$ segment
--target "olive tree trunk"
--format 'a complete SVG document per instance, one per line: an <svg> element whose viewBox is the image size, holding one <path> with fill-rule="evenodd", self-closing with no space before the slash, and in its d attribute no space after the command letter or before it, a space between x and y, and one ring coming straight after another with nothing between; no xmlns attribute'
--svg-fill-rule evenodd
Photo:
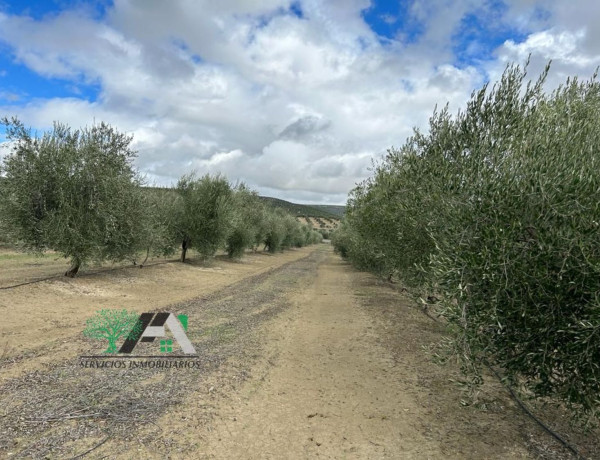
<svg viewBox="0 0 600 460"><path fill-rule="evenodd" d="M74 278L78 272L81 264L81 262L78 258L74 257L71 262L71 267L65 272L65 276L69 277Z"/></svg>
<svg viewBox="0 0 600 460"><path fill-rule="evenodd" d="M188 243L187 239L183 239L182 243L181 262L185 262L186 258L187 249L188 247Z"/></svg>

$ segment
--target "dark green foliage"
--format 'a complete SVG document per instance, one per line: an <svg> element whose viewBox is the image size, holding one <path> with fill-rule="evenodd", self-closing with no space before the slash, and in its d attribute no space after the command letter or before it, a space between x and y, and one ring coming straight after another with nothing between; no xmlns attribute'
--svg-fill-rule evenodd
<svg viewBox="0 0 600 460"><path fill-rule="evenodd" d="M322 242L323 238L322 234L316 231L309 229L307 235L306 243L307 245L318 244Z"/></svg>
<svg viewBox="0 0 600 460"><path fill-rule="evenodd" d="M337 251L355 264L385 276L395 275L418 297L428 292L442 299L438 313L447 319L455 335L455 352L464 359L465 368L477 374L482 362L502 367L510 379L517 379L537 396L556 396L569 404L579 413L595 414L600 406L600 162L600 85L595 78L584 84L572 79L550 95L541 90L546 73L534 84L524 85L525 72L517 66L509 66L497 85L474 93L465 110L452 117L444 110L433 114L427 135L416 132L400 150L392 150L370 180L355 188L349 201L344 224L332 236Z"/></svg>
<svg viewBox="0 0 600 460"><path fill-rule="evenodd" d="M74 276L82 263L92 260L121 260L130 256L139 246L138 222L142 211L142 199L139 189L140 181L132 165L135 154L129 147L132 139L104 123L76 131L57 123L51 132L44 133L42 137L33 136L18 120L3 119L8 139L13 142L10 154L4 158L0 170L3 177L1 188L1 213L8 231L26 249L40 252L50 248L72 260L72 267L66 274Z"/></svg>
<svg viewBox="0 0 600 460"><path fill-rule="evenodd" d="M281 215L281 220L283 224L284 231L283 238L281 245L283 249L288 249L296 246L297 243L302 241L301 230L300 223L292 216L288 214Z"/></svg>
<svg viewBox="0 0 600 460"><path fill-rule="evenodd" d="M359 241L353 242L353 237L358 238L353 235L353 230L345 219L341 224L331 235L331 239L335 252L339 254L342 258L347 259L350 257L351 251L351 247L355 252L358 248ZM357 262L357 258L355 254L353 254L352 261L355 265Z"/></svg>
<svg viewBox="0 0 600 460"><path fill-rule="evenodd" d="M246 249L256 249L262 242L264 238L263 233L263 222L265 214L265 206L256 193L247 188L243 183L235 188L233 199L234 210L232 220L232 229L227 237L226 248L228 254L230 258L237 258L242 257Z"/></svg>
<svg viewBox="0 0 600 460"><path fill-rule="evenodd" d="M173 254L178 243L177 233L175 228L178 196L174 190L153 188L147 188L145 187L140 190L143 196L143 213L140 219L139 226L140 237L139 242L140 246L139 251L135 253L134 264L138 262L137 258L141 253L140 266L141 268L150 256L157 257L164 257Z"/></svg>
<svg viewBox="0 0 600 460"><path fill-rule="evenodd" d="M323 239L330 239L330 230L324 229L318 229L319 233L322 235Z"/></svg>
<svg viewBox="0 0 600 460"><path fill-rule="evenodd" d="M227 253L230 258L240 258L243 256L248 245L252 240L251 234L242 227L238 226L232 230L227 238L227 244L226 249Z"/></svg>
<svg viewBox="0 0 600 460"><path fill-rule="evenodd" d="M264 230L265 240L264 238L265 249L272 253L282 250L282 246L285 236L286 229L282 219L285 215L284 211L277 209L269 209L266 215L264 222L265 225Z"/></svg>
<svg viewBox="0 0 600 460"><path fill-rule="evenodd" d="M224 246L232 225L233 200L232 196L233 192L227 180L220 176L212 177L208 175L197 179L193 174L182 177L177 186L179 198L175 203L174 222L175 230L182 245L182 261L185 261L187 250L191 248L195 249L205 258L212 257L220 247Z"/></svg>
<svg viewBox="0 0 600 460"><path fill-rule="evenodd" d="M9 246L14 245L14 242L10 235L9 230L10 226L6 218L7 217L0 212L0 246ZM0 179L0 200L4 195L1 189L2 185L2 181ZM1 211L1 204L0 209Z"/></svg>

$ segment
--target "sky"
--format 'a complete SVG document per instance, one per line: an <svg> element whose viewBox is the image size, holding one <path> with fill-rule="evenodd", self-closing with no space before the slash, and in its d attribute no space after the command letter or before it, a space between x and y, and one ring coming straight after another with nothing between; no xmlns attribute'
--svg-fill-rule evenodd
<svg viewBox="0 0 600 460"><path fill-rule="evenodd" d="M600 4L597 0L394 0L188 0L0 1L0 116L15 116L38 133L50 129L55 120L77 128L104 121L133 136L133 145L139 154L135 164L150 185L173 186L181 175L194 171L201 175L221 173L234 183L243 181L263 194L302 203L344 204L351 188L371 174L372 164L390 148L402 146L415 127L425 129L434 108L449 104L452 113L464 106L473 90L498 79L508 62L524 63L530 55L529 73L534 79L549 60L553 62L547 85L550 89L571 76L588 79L600 64Z"/></svg>

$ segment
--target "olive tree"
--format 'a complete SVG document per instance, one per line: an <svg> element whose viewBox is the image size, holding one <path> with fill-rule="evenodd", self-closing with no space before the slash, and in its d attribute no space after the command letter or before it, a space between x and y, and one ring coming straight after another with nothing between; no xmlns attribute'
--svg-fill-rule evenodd
<svg viewBox="0 0 600 460"><path fill-rule="evenodd" d="M164 189L149 187L144 187L141 191L143 195L143 213L140 219L139 232L139 250L132 255L134 264L142 268L150 256L157 257L164 257L174 253L178 242L174 225L177 209L177 203L178 197L176 192L171 189ZM141 256L143 259L138 264L138 258Z"/></svg>
<svg viewBox="0 0 600 460"><path fill-rule="evenodd" d="M233 209L231 221L231 228L226 240L226 249L230 258L237 258L241 257L246 249L255 249L263 238L262 230L263 228L262 223L265 214L264 205L256 192L251 190L245 184L240 184L234 189L233 200Z"/></svg>
<svg viewBox="0 0 600 460"><path fill-rule="evenodd" d="M595 414L600 408L600 237L600 169L597 162L600 149L600 84L595 77L584 83L572 78L549 95L542 90L548 67L538 79L526 84L526 70L513 65L507 67L499 82L474 93L464 110L452 117L446 109L434 112L427 133L416 132L399 150L391 150L372 178L352 191L343 225L332 236L336 249L356 265L382 274L395 273L413 289L429 292L440 299L436 312L446 319L453 336L454 350L476 383L481 381L480 366L486 364L503 369L506 377L525 386L535 396L553 396L571 405L577 413Z"/></svg>
<svg viewBox="0 0 600 460"><path fill-rule="evenodd" d="M181 261L185 262L188 249L194 248L205 258L212 257L220 247L224 246L232 225L233 201L233 191L228 181L220 175L214 176L206 175L198 179L193 173L182 177L177 184L178 199L174 205L175 206L173 227L181 244Z"/></svg>
<svg viewBox="0 0 600 460"><path fill-rule="evenodd" d="M282 245L286 234L286 228L283 219L286 214L283 210L276 208L271 208L267 210L264 222L264 249L269 251L271 254L282 250L283 249Z"/></svg>
<svg viewBox="0 0 600 460"><path fill-rule="evenodd" d="M143 201L139 192L140 179L133 167L135 153L130 147L132 138L103 123L87 128L75 130L56 122L53 129L39 136L30 132L18 119L2 119L10 146L9 154L3 158L0 168L2 178L0 206L4 222L10 233L25 249L40 252L48 249L56 251L71 260L71 267L64 275L75 276L82 264L91 260L121 260L129 256L138 246L139 230L138 226Z"/></svg>
<svg viewBox="0 0 600 460"><path fill-rule="evenodd" d="M281 216L281 221L283 225L284 229L283 239L281 245L283 249L288 249L296 246L296 242L301 239L300 233L301 229L300 224L291 214L286 213Z"/></svg>

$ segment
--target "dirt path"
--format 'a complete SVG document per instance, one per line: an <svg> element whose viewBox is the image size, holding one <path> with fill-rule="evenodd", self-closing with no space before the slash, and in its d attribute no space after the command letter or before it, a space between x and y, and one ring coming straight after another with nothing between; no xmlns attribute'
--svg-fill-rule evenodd
<svg viewBox="0 0 600 460"><path fill-rule="evenodd" d="M270 353L269 362L273 365L257 380L249 381L242 390L230 395L229 404L221 408L203 448L206 457L223 459L338 458L530 458L526 440L520 430L526 422L518 412L509 409L509 416L475 411L472 425L468 418L472 408L462 410L454 388L443 392L443 405L430 396L441 378L448 387L448 369L439 369L425 357L412 336L399 338L405 355L399 358L385 341L386 319L377 317L360 303L361 291L373 279L352 270L331 254L319 268L314 283L293 299L294 307L271 325L266 348ZM425 326L422 332L416 331L424 346L430 338L431 324L423 324L408 308L405 320L416 321L411 327ZM422 379L427 374L436 376L428 382Z"/></svg>
<svg viewBox="0 0 600 460"><path fill-rule="evenodd" d="M330 256L319 269L315 282L294 299L294 309L273 326L272 339L279 350L279 358L258 390L251 386L217 423L208 444L210 455L219 458L405 458L409 455L421 458L444 456L438 443L429 441L415 426L414 419L420 410L413 398L390 380L395 364L387 350L377 343L377 334L370 319L357 304L353 295L352 273Z"/></svg>

